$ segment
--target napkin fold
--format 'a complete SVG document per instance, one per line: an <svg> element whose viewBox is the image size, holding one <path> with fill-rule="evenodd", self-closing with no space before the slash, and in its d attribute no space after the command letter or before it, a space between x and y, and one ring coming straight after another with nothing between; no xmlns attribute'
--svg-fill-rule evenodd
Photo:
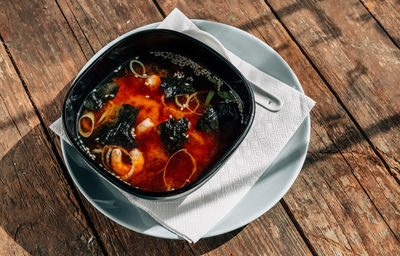
<svg viewBox="0 0 400 256"><path fill-rule="evenodd" d="M196 191L183 198L169 201L151 201L135 197L121 190L120 191L131 203L147 212L163 226L180 237L190 242L196 242L215 226L218 222L228 214L252 187L258 179L267 169L295 132L309 113L315 103L312 99L272 77L262 72L226 49L214 38L207 36L178 9L174 9L157 28L170 29L185 33L202 41L219 52L235 65L249 81L277 94L283 103L282 109L278 112L271 112L256 104L256 113L254 122L247 136L230 158L211 179ZM62 138L69 141L63 130L62 123L59 119L49 127Z"/></svg>

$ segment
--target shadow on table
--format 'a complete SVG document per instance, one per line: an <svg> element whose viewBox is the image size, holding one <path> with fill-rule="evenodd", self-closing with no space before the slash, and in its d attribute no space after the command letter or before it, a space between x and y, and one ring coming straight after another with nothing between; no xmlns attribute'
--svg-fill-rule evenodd
<svg viewBox="0 0 400 256"><path fill-rule="evenodd" d="M47 133L37 121L36 113L32 106L27 105L20 109L19 115L12 115L8 122L0 123L1 131L14 130L18 131L19 136L9 137L4 136L2 139L7 143L0 156L0 193L1 197L0 218L0 255L52 254L59 255L67 255L73 251L79 254L88 254L92 255L101 254L101 249L96 241L75 197L71 193L71 189L57 160L57 156L48 140ZM69 87L69 82L50 103L37 106L46 126L60 116L62 101ZM22 126L25 133L20 132ZM43 92L43 97L46 97L46 92Z"/></svg>
<svg viewBox="0 0 400 256"><path fill-rule="evenodd" d="M330 155L335 154L340 150L343 152L345 152L349 150L355 145L366 142L366 139L354 125L353 123L350 123L348 127L342 127L342 130L347 132L341 136L337 138L330 144L324 145L324 147L318 150L318 153L324 153L319 155L309 154L303 168L305 168L318 162L323 160ZM363 129L363 132L370 140L375 137L383 133L396 129L400 129L400 112L391 116L383 118L377 122L370 126ZM325 125L329 127L329 129L336 129L335 126L337 125L337 121L345 116L337 115L333 115L329 116L325 119Z"/></svg>
<svg viewBox="0 0 400 256"><path fill-rule="evenodd" d="M55 254L62 255L69 254L72 250L78 254L97 255L105 251L128 252L132 251L155 254L187 255L192 253L186 241L177 241L155 238L139 234L124 228L107 219L77 194L70 177L67 173L63 164L59 165L59 146L57 136L48 130L48 126L60 116L63 100L70 87L69 82L49 104L37 105L41 118L44 123L31 127L26 134L21 134L22 138L9 139L14 143L9 145L0 157L0 195L2 195L2 207L0 207L0 239L9 246L8 251L2 251L8 254ZM200 251L211 250L225 243L239 233L241 229L214 238L204 239L199 244L207 244ZM36 115L34 109L13 117L9 122L1 122L2 129L12 129L16 125L25 125L27 117L32 117ZM48 140L48 136L54 142L53 147ZM97 241L96 232L102 241Z"/></svg>
<svg viewBox="0 0 400 256"><path fill-rule="evenodd" d="M244 226L231 232L220 235L214 237L204 238L200 240L195 244L190 245L195 252L195 254L199 254L201 255L209 252L221 246L229 241L241 232L247 225Z"/></svg>
<svg viewBox="0 0 400 256"><path fill-rule="evenodd" d="M1 197L0 218L0 240L5 244L10 244L10 250L5 253L10 254L21 251L36 254L56 253L60 255L67 254L72 250L86 254L96 254L101 253L99 243L93 235L93 227L102 235L103 242L114 242L115 238L109 238L110 234L115 237L118 233L119 243L110 247L128 251L134 248L138 251L160 253L166 250L173 255L178 251L184 254L191 252L184 241L175 241L153 238L133 232L123 228L104 217L93 208L83 199L83 204L85 209L81 209L81 199L77 199L74 191L71 195L71 180L64 169L58 165L57 158L52 149L41 126L37 124L0 157L0 193ZM215 237L201 239L198 243L189 246L198 254L204 254L222 246L240 233L244 227ZM52 102L38 107L46 126L58 118L61 112L62 102L69 88L69 82ZM399 125L399 114L378 121L364 130L370 137ZM358 134L357 130L351 131L337 143L345 149L364 140L362 136L350 136ZM17 125L35 112L28 112L12 119ZM319 150L330 152L335 150L335 145L326 145L324 149ZM309 156L305 164L310 165L320 160ZM3 122L0 126L4 130L16 124ZM327 118L334 124L335 119L341 116ZM55 135L50 132L50 136L53 140ZM92 221L96 223L87 224Z"/></svg>
<svg viewBox="0 0 400 256"><path fill-rule="evenodd" d="M56 120L61 116L62 108L64 99L70 87L72 80L63 87L63 88L53 100L49 103L45 104L34 102L36 105L38 111L46 129L48 131L48 126ZM8 129L13 129L16 125L19 135L23 137L27 135L22 133L18 126L27 126L32 130L34 128L29 126L33 125L31 120L37 119L37 114L35 110L32 106L27 104L27 107L21 108L17 115L12 115L12 118L7 118L0 120L0 130L5 131ZM18 138L7 138L1 146L0 149L0 159L18 142ZM48 100L47 92L43 92L43 102ZM53 141L56 136L53 132L49 132L49 135ZM21 131L27 130L26 127Z"/></svg>
<svg viewBox="0 0 400 256"><path fill-rule="evenodd" d="M80 254L95 255L102 252L96 242L75 198L71 193L69 185L64 178L62 171L40 125L36 125L23 137L19 139L0 160L0 193L1 197L0 218L0 254L5 255L21 254L66 255L70 254L72 250Z"/></svg>

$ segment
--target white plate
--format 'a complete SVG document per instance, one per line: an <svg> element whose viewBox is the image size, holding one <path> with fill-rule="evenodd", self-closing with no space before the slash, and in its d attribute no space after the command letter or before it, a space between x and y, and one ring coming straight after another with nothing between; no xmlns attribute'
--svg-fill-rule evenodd
<svg viewBox="0 0 400 256"><path fill-rule="evenodd" d="M302 167L306 156L310 134L310 120L308 116L282 151L271 165L247 194L233 209L230 213L209 232L204 237L216 236L234 230L247 224L262 215L276 204L290 188ZM67 143L61 142L63 155L69 172L76 185L89 202L105 215L114 221L127 228L146 235L171 239L179 239L176 235L167 230L145 212L131 204L116 188L106 182L89 168L77 151ZM234 27L219 23L202 20L192 20L199 28L210 33L220 40L226 48L259 69L300 91L303 92L301 85L293 72L287 64L273 49L263 42L250 34ZM131 31L113 41L109 45L137 31L156 27L159 23L155 23ZM92 57L82 70L107 48L106 46Z"/></svg>

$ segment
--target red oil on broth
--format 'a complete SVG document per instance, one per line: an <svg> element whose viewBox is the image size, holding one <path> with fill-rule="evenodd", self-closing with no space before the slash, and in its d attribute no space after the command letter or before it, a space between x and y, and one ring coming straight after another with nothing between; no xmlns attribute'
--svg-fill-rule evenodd
<svg viewBox="0 0 400 256"><path fill-rule="evenodd" d="M118 69L92 91L85 100L79 114L78 128L82 147L86 153L102 167L122 180L139 189L155 192L169 191L180 188L193 182L206 172L226 150L235 134L234 127L241 124L241 106L235 94L227 88L219 78L202 66L183 56L168 52L153 52L132 60Z"/></svg>

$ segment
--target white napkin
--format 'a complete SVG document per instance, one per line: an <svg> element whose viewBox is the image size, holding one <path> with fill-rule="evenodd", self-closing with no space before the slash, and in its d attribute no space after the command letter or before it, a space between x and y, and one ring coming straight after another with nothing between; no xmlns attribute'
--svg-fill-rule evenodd
<svg viewBox="0 0 400 256"><path fill-rule="evenodd" d="M204 36L204 30L195 35L195 31L200 31L186 16L176 8L163 21L158 28L170 29L182 32L189 31L188 33L219 51L229 59L242 73L247 79L258 85L267 89L280 97L283 103L282 109L278 112L271 112L257 105L255 119L253 124L247 136L231 157L210 180L197 190L184 198L164 202L141 199L120 190L123 195L133 204L147 212L162 225L167 229L190 242L196 242L216 225L245 195L270 165L301 124L315 104L313 100L294 89L257 69L244 61L226 49L221 50L217 43L210 41L210 36ZM53 131L67 141L60 119L50 126Z"/></svg>

